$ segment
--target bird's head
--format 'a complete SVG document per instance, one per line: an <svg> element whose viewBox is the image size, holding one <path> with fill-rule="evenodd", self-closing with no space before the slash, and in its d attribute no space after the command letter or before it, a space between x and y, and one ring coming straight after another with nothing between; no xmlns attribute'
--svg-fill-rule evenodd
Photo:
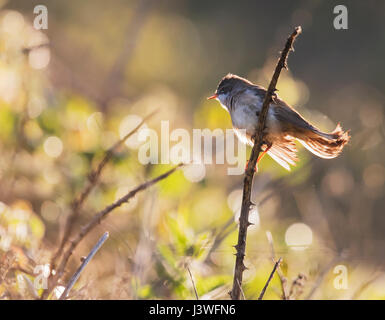
<svg viewBox="0 0 385 320"><path fill-rule="evenodd" d="M250 81L236 75L231 74L227 74L220 82L213 96L211 96L206 99L215 99L219 100L222 105L226 105L230 98L240 92L245 90L248 87L254 85Z"/></svg>

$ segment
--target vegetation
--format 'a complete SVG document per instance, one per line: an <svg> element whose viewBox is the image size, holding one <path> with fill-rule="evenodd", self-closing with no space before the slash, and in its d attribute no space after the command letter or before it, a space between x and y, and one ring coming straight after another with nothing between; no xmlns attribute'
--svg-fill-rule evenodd
<svg viewBox="0 0 385 320"><path fill-rule="evenodd" d="M107 9L101 0L48 2L49 25L47 30L35 30L33 25L35 1L1 1L0 28L0 299L58 299L73 275L102 235L109 231L109 237L85 268L69 293L69 299L228 299L232 286L243 182L243 175L229 177L226 164L186 165L162 177L178 164L142 164L139 160L138 128L151 128L161 136L161 121L169 121L171 129L231 129L230 116L217 103L204 99L213 93L220 78L228 72L237 73L267 88L285 38L295 25L302 25L303 33L289 62L290 70L282 72L277 86L279 95L322 129L332 130L338 121L351 130L352 140L340 157L332 160L317 159L301 148L298 165L289 173L268 157L263 158L251 192L252 208L250 219L254 224L248 230L242 293L245 299L258 299L272 271L276 269L262 299L385 299L384 255L385 199L384 101L383 64L376 63L385 55L385 43L380 41L385 3L377 2L349 4L350 30L333 30L333 6L327 3L292 1L282 4L223 1L114 1ZM83 237L84 228L100 213L127 194L127 201L110 211ZM49 276L49 264L58 266L67 252L68 258L62 274ZM81 237L73 251L69 252L70 241ZM63 237L66 244L56 259Z"/></svg>

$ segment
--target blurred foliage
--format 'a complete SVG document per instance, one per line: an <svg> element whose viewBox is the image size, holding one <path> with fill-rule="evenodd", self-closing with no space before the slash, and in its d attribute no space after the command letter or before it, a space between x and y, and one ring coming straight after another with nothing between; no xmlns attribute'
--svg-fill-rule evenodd
<svg viewBox="0 0 385 320"><path fill-rule="evenodd" d="M349 31L333 30L333 1L248 2L218 1L111 1L107 7L104 1L1 1L0 22L0 299L32 299L42 294L36 283L58 245L71 202L84 186L91 168L95 168L108 148L136 126L142 118L158 108L158 113L144 124L161 136L161 120L169 120L170 129L231 129L229 114L216 103L204 99L214 91L220 78L228 72L236 73L264 86L269 82L279 50L292 26L301 24L305 30L289 60L290 70L282 74L278 84L278 94L323 130L333 130L337 121L352 131L352 141L339 158L331 160L316 159L302 148L299 154L301 162L289 173L266 156L254 184L252 221L256 224L249 229L243 290L247 299L257 299L274 265L266 231L273 235L275 258L283 257L281 269L293 298L338 299L385 299L384 282L385 208L384 121L384 64L380 62L385 54L384 25L385 2L378 1L349 3ZM200 299L227 299L232 282L237 223L241 200L242 176L227 176L227 165L208 165L180 170L116 210L83 241L70 261L66 275L67 280L102 233L108 229L111 236L86 269L70 294L71 299L195 299L193 281ZM138 138L136 133L115 154L103 173L99 184L88 198L75 227L75 232L97 212L142 182L165 172L171 165L142 165L138 160ZM46 3L49 11L49 29L40 31L33 29L33 6ZM264 299L281 299L281 283L276 273L265 295ZM337 289L335 267L339 265L347 266L348 288ZM51 298L59 296L65 283L61 283ZM130 24L139 13L141 22L136 27Z"/></svg>

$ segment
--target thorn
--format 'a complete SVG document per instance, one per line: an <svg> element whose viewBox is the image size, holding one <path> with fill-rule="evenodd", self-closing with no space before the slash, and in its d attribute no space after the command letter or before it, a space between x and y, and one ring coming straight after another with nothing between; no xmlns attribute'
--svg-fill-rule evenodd
<svg viewBox="0 0 385 320"><path fill-rule="evenodd" d="M250 225L254 225L255 224L248 221L247 223L247 227L252 226Z"/></svg>
<svg viewBox="0 0 385 320"><path fill-rule="evenodd" d="M235 254L236 256L243 259L245 256L245 254L238 252Z"/></svg>

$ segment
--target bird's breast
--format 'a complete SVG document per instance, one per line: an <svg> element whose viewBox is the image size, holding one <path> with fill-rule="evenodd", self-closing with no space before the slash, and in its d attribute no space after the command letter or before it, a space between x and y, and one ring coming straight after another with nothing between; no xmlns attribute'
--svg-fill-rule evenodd
<svg viewBox="0 0 385 320"><path fill-rule="evenodd" d="M257 114L258 110L256 107L252 107L247 105L237 105L236 107L231 110L231 113L230 111L233 126L238 129L245 129L248 131L254 131L258 122L258 116Z"/></svg>
<svg viewBox="0 0 385 320"><path fill-rule="evenodd" d="M255 131L258 125L258 120L261 109L253 105L238 105L230 111L233 126L236 130L239 137L240 133L239 129L246 130L246 135L248 139L255 134ZM269 134L275 134L279 132L279 125L274 113L272 106L270 106L267 117L266 122L266 126Z"/></svg>

